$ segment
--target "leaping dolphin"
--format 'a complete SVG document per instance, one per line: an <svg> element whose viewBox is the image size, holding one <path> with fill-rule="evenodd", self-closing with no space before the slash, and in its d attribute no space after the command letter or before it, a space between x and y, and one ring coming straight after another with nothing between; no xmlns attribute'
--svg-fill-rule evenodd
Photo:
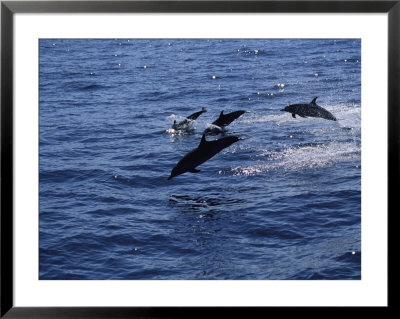
<svg viewBox="0 0 400 319"><path fill-rule="evenodd" d="M316 101L317 97L313 97L315 98L308 104L294 104L286 106L285 108L279 111L283 111L291 113L293 118L296 118L296 114L304 118L310 117L314 117L323 118L329 120L337 121L336 117L334 116L328 111L320 106L316 104Z"/></svg>
<svg viewBox="0 0 400 319"><path fill-rule="evenodd" d="M177 176L186 172L197 173L201 171L195 168L205 162L214 156L225 148L238 141L244 139L236 136L229 136L219 139L211 141L206 141L205 134L203 134L201 141L197 148L194 149L185 155L176 165L172 170L168 180L172 179L173 177Z"/></svg>
<svg viewBox="0 0 400 319"><path fill-rule="evenodd" d="M211 134L215 133L217 134L223 132L223 128L227 126L247 111L241 110L237 111L236 111L226 114L224 114L222 110L218 118L218 119L213 122L212 123L211 127L208 127L205 131L206 134Z"/></svg>
<svg viewBox="0 0 400 319"><path fill-rule="evenodd" d="M222 110L219 116L220 117L211 124L215 125L221 127L221 128L226 126L233 122L236 119L246 112L247 111L241 110L237 111L235 111L224 115Z"/></svg>
<svg viewBox="0 0 400 319"><path fill-rule="evenodd" d="M188 116L187 119L194 120L196 120L202 113L207 112L205 107L202 107L202 110L194 113Z"/></svg>
<svg viewBox="0 0 400 319"><path fill-rule="evenodd" d="M203 107L201 111L196 112L192 114L187 117L182 121L178 123L177 123L175 119L174 122L172 126L173 129L178 130L183 130L188 128L190 124L198 118L202 113L206 112L206 109Z"/></svg>

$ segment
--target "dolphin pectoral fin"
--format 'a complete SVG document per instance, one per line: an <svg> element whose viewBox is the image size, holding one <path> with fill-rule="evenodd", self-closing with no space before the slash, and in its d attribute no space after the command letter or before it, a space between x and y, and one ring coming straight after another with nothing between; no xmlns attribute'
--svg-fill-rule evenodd
<svg viewBox="0 0 400 319"><path fill-rule="evenodd" d="M292 113L292 117L295 118L296 118L296 117L295 113Z"/></svg>
<svg viewBox="0 0 400 319"><path fill-rule="evenodd" d="M194 173L198 173L201 171L199 170L194 168L190 170L189 171L189 172Z"/></svg>

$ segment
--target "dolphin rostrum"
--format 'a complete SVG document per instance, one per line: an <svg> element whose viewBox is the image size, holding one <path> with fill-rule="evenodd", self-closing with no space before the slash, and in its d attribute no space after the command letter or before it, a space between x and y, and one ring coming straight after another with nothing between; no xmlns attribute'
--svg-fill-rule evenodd
<svg viewBox="0 0 400 319"><path fill-rule="evenodd" d="M203 134L201 141L197 148L194 149L185 155L176 165L172 170L168 180L172 179L173 177L177 176L186 172L197 173L201 171L195 168L205 162L214 156L225 148L238 141L244 139L236 136L229 136L219 139L211 141L206 141L205 134Z"/></svg>
<svg viewBox="0 0 400 319"><path fill-rule="evenodd" d="M176 130L180 130L187 129L191 123L197 119L202 113L206 112L206 109L203 107L201 111L196 112L192 114L187 117L182 121L178 123L177 123L175 119L174 122L172 126L172 128Z"/></svg>
<svg viewBox="0 0 400 319"><path fill-rule="evenodd" d="M330 112L323 108L317 105L316 102L317 97L313 97L315 98L308 104L294 104L286 106L283 110L282 108L281 111L283 111L291 113L293 118L296 118L296 114L303 118L310 117L314 117L323 118L329 120L337 121L336 117L331 114Z"/></svg>
<svg viewBox="0 0 400 319"><path fill-rule="evenodd" d="M231 123L236 119L246 112L247 111L241 110L237 111L236 111L226 114L224 114L222 110L218 118L218 119L213 122L212 122L211 126L206 129L205 132L207 134L218 134L223 132L223 128L227 126Z"/></svg>

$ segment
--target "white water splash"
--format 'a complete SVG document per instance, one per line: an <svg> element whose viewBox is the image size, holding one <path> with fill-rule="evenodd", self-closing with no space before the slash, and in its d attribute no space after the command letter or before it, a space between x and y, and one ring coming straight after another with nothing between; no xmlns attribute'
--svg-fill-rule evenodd
<svg viewBox="0 0 400 319"><path fill-rule="evenodd" d="M259 116L254 114L243 119L243 122L249 123L267 122L275 124L279 126L292 126L294 121L298 124L297 128L316 137L315 143L292 145L289 144L280 149L263 149L256 151L257 162L253 164L237 166L231 169L234 175L253 175L265 173L274 170L281 169L287 171L296 171L304 169L325 167L335 165L336 163L348 161L361 161L361 155L360 131L361 127L361 110L360 105L339 105L335 106L327 106L326 109L333 113L339 120L336 122L328 121L323 119L309 118L294 119L288 113Z"/></svg>
<svg viewBox="0 0 400 319"><path fill-rule="evenodd" d="M352 142L343 143L333 142L332 143L319 145L296 147L290 147L281 151L269 151L265 150L258 155L260 159L255 165L241 166L232 168L234 175L254 175L262 173L266 173L272 170L281 169L288 171L294 171L309 168L319 168L333 165L336 163L346 161L354 161L360 158L361 147Z"/></svg>

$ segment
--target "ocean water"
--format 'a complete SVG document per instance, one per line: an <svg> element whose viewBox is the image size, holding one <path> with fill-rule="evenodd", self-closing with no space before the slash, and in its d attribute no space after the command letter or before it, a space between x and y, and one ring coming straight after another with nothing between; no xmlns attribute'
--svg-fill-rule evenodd
<svg viewBox="0 0 400 319"><path fill-rule="evenodd" d="M361 41L357 39L71 39L40 39L39 44L40 99L39 254L39 279L190 280L361 280ZM225 134L244 138L197 167L201 172L180 175L168 181L171 170L184 155L198 146L204 129L217 118L222 110L226 113L238 110L248 111L227 127ZM280 110L289 104L310 102L316 95L318 104L336 116L337 122L318 118L295 118ZM171 131L174 120L181 120L204 107L208 110L193 123L191 131ZM219 139L223 135L207 136L207 140Z"/></svg>

